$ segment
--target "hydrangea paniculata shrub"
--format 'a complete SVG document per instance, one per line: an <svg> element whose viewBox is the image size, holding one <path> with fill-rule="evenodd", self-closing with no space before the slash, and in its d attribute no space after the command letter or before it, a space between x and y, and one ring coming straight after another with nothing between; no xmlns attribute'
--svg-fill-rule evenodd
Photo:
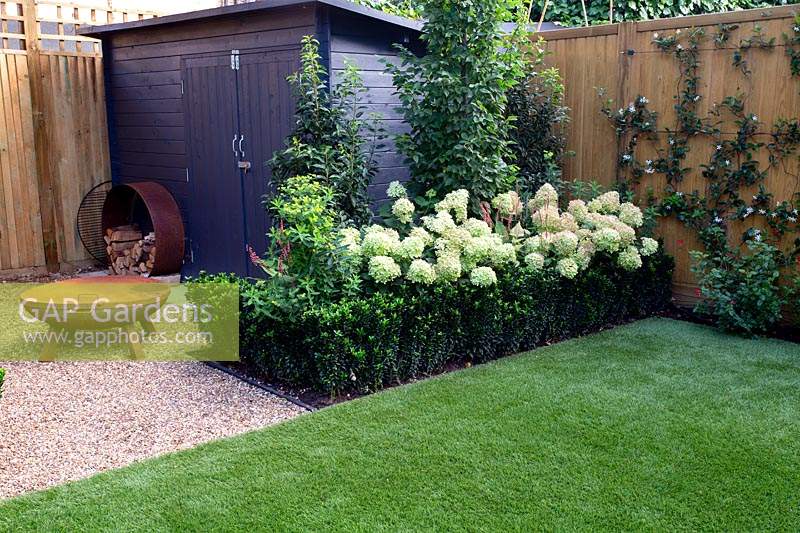
<svg viewBox="0 0 800 533"><path fill-rule="evenodd" d="M393 182L387 194L396 200L391 210L396 222L392 228L376 224L360 230L348 229L342 231L341 241L356 261L364 265L367 278L381 286L399 280L424 285L464 281L481 288L496 284L497 272L517 268L527 268L535 271L550 270L568 279L574 279L582 271L589 269L596 254L608 255L622 270L631 271L642 268L642 257L656 254L659 244L651 238L638 238L636 231L643 223L642 210L630 203L622 203L617 192L606 193L588 203L573 199L565 212L560 212L558 192L549 183L539 189L525 208L516 192L502 193L493 199L491 206L506 225L469 217L470 195L465 189L449 193L436 205L436 213L414 220L415 206L400 183Z"/></svg>

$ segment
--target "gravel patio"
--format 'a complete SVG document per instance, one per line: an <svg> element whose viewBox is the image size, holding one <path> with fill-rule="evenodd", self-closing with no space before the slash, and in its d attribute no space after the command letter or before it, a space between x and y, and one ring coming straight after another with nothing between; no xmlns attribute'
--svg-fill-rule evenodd
<svg viewBox="0 0 800 533"><path fill-rule="evenodd" d="M15 362L0 364L7 372L3 398L0 402L0 499L84 478L109 469L121 467L134 462L272 425L305 413L302 408L200 363L63 363L43 364Z"/></svg>

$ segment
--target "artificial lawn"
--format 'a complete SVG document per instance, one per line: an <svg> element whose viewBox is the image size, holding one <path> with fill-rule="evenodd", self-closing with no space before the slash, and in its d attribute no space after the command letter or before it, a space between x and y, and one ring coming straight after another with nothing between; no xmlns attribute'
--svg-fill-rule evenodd
<svg viewBox="0 0 800 533"><path fill-rule="evenodd" d="M644 529L797 530L800 526L800 345L772 340L744 340L701 326L663 319L651 319L333 407L263 431L211 444L0 504L0 530L27 529L52 530L307 530L326 531L423 530Z"/></svg>

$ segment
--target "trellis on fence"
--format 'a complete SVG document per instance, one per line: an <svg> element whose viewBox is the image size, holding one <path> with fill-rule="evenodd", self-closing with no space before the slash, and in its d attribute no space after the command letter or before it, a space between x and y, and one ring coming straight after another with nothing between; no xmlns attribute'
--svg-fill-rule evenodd
<svg viewBox="0 0 800 533"><path fill-rule="evenodd" d="M110 179L110 170L101 48L99 41L77 34L80 25L120 22L151 17L155 14L113 9L109 0L82 0L78 3L53 0L21 0L16 2L0 0L0 272L46 267L53 270L66 263L80 263L88 258L81 246L75 223L76 213L82 197L96 184Z"/></svg>
<svg viewBox="0 0 800 533"><path fill-rule="evenodd" d="M793 33L795 15L800 5L720 14L560 30L541 33L550 54L546 62L560 69L566 91L566 104L573 110L567 148L576 154L565 161L564 177L571 180L596 180L607 186L615 184L620 153L612 124L601 112L602 102L597 95L597 88L604 88L617 107L625 107L640 95L648 99L650 108L658 113L659 128L653 140L642 140L636 150L636 158L643 160L665 150L670 131L676 131L676 97L680 90L679 65L671 54L662 52L654 42L654 37L704 27L709 38L700 48L698 116L704 116L726 96L744 95L747 112L755 115L764 126L761 138L769 142L769 128L780 118L792 119L800 117L800 79L792 74L782 35ZM696 281L691 271L690 250L702 248L694 232L672 217L660 219L659 230L668 251L676 257L675 294L678 303L689 304L696 299ZM708 164L713 148L706 137L689 140L689 152L683 164L692 169L678 188L687 193L696 190L707 193L708 181L701 174L703 164ZM770 169L764 184L776 201L791 200L800 189L798 163L794 157ZM661 173L643 176L637 191L643 197L649 187L657 196L663 193L666 179ZM775 37L774 47L745 46L757 27L766 38ZM741 65L735 65L734 54L739 51L752 73L745 75ZM711 37L721 31L722 24L728 40L716 44ZM736 126L729 123L723 137L736 136ZM766 167L768 152L763 148L758 155Z"/></svg>

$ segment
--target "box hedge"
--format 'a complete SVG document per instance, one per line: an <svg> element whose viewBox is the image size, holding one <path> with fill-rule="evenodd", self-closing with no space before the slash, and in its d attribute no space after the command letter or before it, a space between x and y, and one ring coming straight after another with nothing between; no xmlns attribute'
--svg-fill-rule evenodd
<svg viewBox="0 0 800 533"><path fill-rule="evenodd" d="M435 374L451 364L480 363L530 349L545 343L581 335L629 320L649 316L668 307L671 297L672 258L660 253L645 259L642 269L631 272L600 262L571 281L553 273L515 270L502 274L494 287L480 288L467 284L398 287L356 299L347 299L306 312L300 319L289 320L261 317L243 304L241 311L241 352L244 360L262 370L269 378L334 394L375 391L383 387Z"/></svg>

